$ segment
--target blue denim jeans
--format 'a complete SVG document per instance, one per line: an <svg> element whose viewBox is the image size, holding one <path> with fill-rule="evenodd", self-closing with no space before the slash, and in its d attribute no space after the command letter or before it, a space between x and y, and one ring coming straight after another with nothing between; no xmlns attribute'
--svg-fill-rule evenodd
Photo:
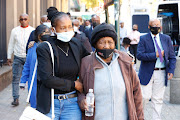
<svg viewBox="0 0 180 120"><path fill-rule="evenodd" d="M55 119L53 120L81 120L82 118L82 116L81 111L77 102L77 97L73 97L75 98L69 98L64 100L54 99L54 105ZM52 118L52 108L51 108L49 113L47 114L46 115L51 118ZM61 95L59 94L55 94L55 96L57 95Z"/></svg>
<svg viewBox="0 0 180 120"><path fill-rule="evenodd" d="M20 98L19 97L19 85L20 79L22 74L23 66L26 60L26 58L23 58L15 56L14 57L12 69L13 76L12 85L12 95L14 99Z"/></svg>

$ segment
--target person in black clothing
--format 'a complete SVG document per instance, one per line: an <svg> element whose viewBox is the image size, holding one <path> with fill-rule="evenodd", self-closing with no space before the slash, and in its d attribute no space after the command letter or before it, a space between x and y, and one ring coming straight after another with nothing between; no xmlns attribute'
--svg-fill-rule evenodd
<svg viewBox="0 0 180 120"><path fill-rule="evenodd" d="M33 46L34 44L36 37L35 36L35 30L33 30L30 35L28 41L26 45L26 55L28 51L28 48ZM44 24L43 23L47 22L47 17L48 16L44 15L40 17L42 18L41 19L40 24ZM34 41L32 44L33 44L33 45L30 45L29 47L29 45L31 41Z"/></svg>
<svg viewBox="0 0 180 120"><path fill-rule="evenodd" d="M90 43L92 44L91 41L92 32L95 27L100 24L100 17L96 15L93 15L92 18L92 23L90 28L89 29L85 29L84 34L85 32L86 37L88 37ZM95 48L91 45L92 46L92 50L95 51Z"/></svg>
<svg viewBox="0 0 180 120"><path fill-rule="evenodd" d="M96 26L100 24L100 17L96 15L93 15L92 19L92 23L90 28L85 30L84 33L86 34L86 38L87 36L91 44L91 35L93 30Z"/></svg>
<svg viewBox="0 0 180 120"><path fill-rule="evenodd" d="M91 44L90 43L88 39L85 34L86 33L84 33L80 31L79 30L79 20L75 19L72 21L73 25L72 23L75 34L75 36L74 37L78 39L79 41L80 39L80 41L86 49L88 52L92 52Z"/></svg>
<svg viewBox="0 0 180 120"><path fill-rule="evenodd" d="M81 92L83 91L82 84L80 83L78 78L79 74L81 59L86 56L90 54L89 53L84 47L81 43L80 41L75 38L73 38L74 34L72 23L68 15L62 12L58 12L53 15L51 22L55 36L51 36L48 40L52 46L54 54L55 68L55 76L53 76L53 70L50 51L48 46L47 43L41 43L37 48L37 52L38 66L37 70L39 81L37 96L37 110L50 117L51 117L52 112L51 105L51 88L53 88L55 93L54 99L55 111L55 118L54 120L64 119L71 120L81 120L81 111L78 105L77 100L77 92Z"/></svg>
<svg viewBox="0 0 180 120"><path fill-rule="evenodd" d="M89 29L91 26L91 24L89 20L86 20L84 24L85 24L85 29Z"/></svg>
<svg viewBox="0 0 180 120"><path fill-rule="evenodd" d="M90 28L91 26L91 24L89 20L85 20L83 24L81 26L80 24L79 31L84 32L85 30Z"/></svg>
<svg viewBox="0 0 180 120"><path fill-rule="evenodd" d="M48 15L47 16L43 15L41 18L40 24L42 24L46 25L47 24L43 24L49 22L52 18L53 17L53 13L59 12L58 11L56 7L49 7L47 10ZM28 40L26 47L26 54L28 50L28 48L34 47L33 46L34 44L35 43L30 41L35 41L35 31L32 31Z"/></svg>

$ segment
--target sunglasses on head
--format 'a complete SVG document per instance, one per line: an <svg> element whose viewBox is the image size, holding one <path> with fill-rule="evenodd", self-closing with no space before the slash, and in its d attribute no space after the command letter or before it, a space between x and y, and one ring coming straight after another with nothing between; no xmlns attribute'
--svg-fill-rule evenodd
<svg viewBox="0 0 180 120"><path fill-rule="evenodd" d="M25 19L21 18L20 21L24 21L22 20L27 21L27 18L23 18Z"/></svg>

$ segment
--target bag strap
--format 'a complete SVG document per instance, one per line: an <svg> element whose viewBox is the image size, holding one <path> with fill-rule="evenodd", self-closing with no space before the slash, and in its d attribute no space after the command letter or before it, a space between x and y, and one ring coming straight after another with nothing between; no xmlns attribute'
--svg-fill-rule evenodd
<svg viewBox="0 0 180 120"><path fill-rule="evenodd" d="M54 90L55 89L51 88L51 99L52 113L52 120L54 120L55 116L54 111ZM46 42L48 45L50 50L51 56L53 67L53 76L55 76L54 69L54 55L53 50L51 44L47 41L43 41Z"/></svg>
<svg viewBox="0 0 180 120"><path fill-rule="evenodd" d="M37 68L37 58L35 64L33 74L31 81L31 84L29 89L28 96L26 100L27 103L29 103L29 101L32 89L33 85L36 72Z"/></svg>

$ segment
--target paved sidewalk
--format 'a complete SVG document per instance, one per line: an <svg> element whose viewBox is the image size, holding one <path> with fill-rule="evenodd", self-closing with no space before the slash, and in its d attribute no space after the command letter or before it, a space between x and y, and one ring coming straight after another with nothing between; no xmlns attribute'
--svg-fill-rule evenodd
<svg viewBox="0 0 180 120"><path fill-rule="evenodd" d="M20 105L16 107L14 107L11 105L12 99L13 101L12 94L12 84L9 85L9 86L2 91L0 93L0 120L19 120L19 118L27 104L25 101L26 101L27 95L28 94L27 89L23 90L20 89L20 96L19 101Z"/></svg>
<svg viewBox="0 0 180 120"><path fill-rule="evenodd" d="M11 85L8 86L8 87L1 92L0 93L0 120L18 120L23 111L26 106L26 102L27 93L27 89L23 91L24 90L20 90L20 105L16 107L12 107L10 103L12 102L12 97L11 93L12 93ZM164 98L164 102L162 110L162 120L180 120L180 105L174 104L170 104L169 101L169 84L166 90ZM151 102L150 101L147 105L145 113L145 120L152 120L151 116L152 116Z"/></svg>
<svg viewBox="0 0 180 120"><path fill-rule="evenodd" d="M162 120L180 120L180 104L172 104L168 101L170 101L170 89L169 85L170 87L170 82L168 82L169 83L167 88L166 86L166 88L164 98L164 104L163 104L161 116L162 116ZM145 120L152 120L152 111L151 102L149 102L146 107L145 114L144 112L145 116Z"/></svg>

